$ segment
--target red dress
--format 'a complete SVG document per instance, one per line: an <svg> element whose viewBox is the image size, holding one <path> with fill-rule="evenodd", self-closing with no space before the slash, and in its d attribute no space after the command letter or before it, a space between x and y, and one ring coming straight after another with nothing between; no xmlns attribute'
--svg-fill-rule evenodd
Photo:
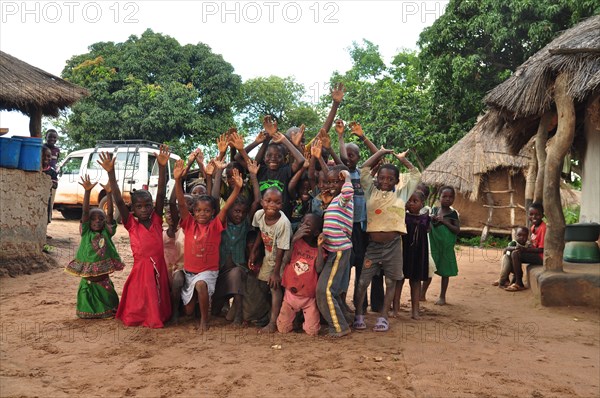
<svg viewBox="0 0 600 398"><path fill-rule="evenodd" d="M129 232L131 248L134 259L134 265L125 283L116 315L126 326L145 326L151 328L161 328L171 315L170 292L168 276L164 256L162 233L162 219L153 211L151 218L151 225L149 229L144 226L131 214L124 225Z"/></svg>

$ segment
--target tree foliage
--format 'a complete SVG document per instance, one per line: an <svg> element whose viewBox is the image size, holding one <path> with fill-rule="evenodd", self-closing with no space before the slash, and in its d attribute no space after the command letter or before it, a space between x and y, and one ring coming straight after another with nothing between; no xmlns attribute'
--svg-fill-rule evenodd
<svg viewBox="0 0 600 398"><path fill-rule="evenodd" d="M333 74L332 82L342 82L346 88L346 94L338 112L339 116L346 121L358 121L362 126L364 131L376 145L396 150L413 149L426 162L430 162L441 149L440 145L443 141L442 134L426 133L428 94L418 77L419 60L415 52L403 51L397 54L389 66L385 64L376 45L366 40L359 44L354 42L349 51L353 61L353 67L343 74ZM347 135L346 141L352 141L355 139ZM363 158L369 155L365 150Z"/></svg>
<svg viewBox="0 0 600 398"><path fill-rule="evenodd" d="M74 56L68 61L61 76L88 89L91 95L75 104L66 126L67 134L80 146L93 146L98 139L146 139L161 142L188 143L182 147L213 142L214 138L233 124L232 105L239 95L241 78L233 72L233 67L219 55L213 53L207 45L201 43L182 46L173 38L148 30L139 37L133 35L124 43L102 42L91 45L87 54Z"/></svg>
<svg viewBox="0 0 600 398"><path fill-rule="evenodd" d="M317 129L322 123L320 115L315 106L303 100L306 93L304 86L291 77L282 78L277 76L251 78L242 84L240 98L235 106L242 124L241 129L247 133L255 134L262 129L262 118L268 114L273 115L278 120L279 130L284 131L290 127L299 126L304 123L307 127L307 131Z"/></svg>
<svg viewBox="0 0 600 398"><path fill-rule="evenodd" d="M446 131L449 141L455 141L471 129L484 107L482 100L486 93L507 78L519 65L549 42L561 31L569 28L587 17L600 13L600 2L596 0L515 0L500 1L494 0L450 0L443 15L421 33L418 43L420 50L421 77L427 84L431 97L431 131Z"/></svg>

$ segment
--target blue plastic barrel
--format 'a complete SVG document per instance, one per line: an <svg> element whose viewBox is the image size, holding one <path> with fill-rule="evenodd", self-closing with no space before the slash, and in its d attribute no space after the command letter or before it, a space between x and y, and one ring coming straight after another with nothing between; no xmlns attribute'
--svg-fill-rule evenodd
<svg viewBox="0 0 600 398"><path fill-rule="evenodd" d="M39 171L41 168L41 158L42 142L42 138L32 137L22 137L22 140L18 168L27 171Z"/></svg>
<svg viewBox="0 0 600 398"><path fill-rule="evenodd" d="M0 137L1 144L0 161L0 167L9 168L18 168L20 156L22 137Z"/></svg>

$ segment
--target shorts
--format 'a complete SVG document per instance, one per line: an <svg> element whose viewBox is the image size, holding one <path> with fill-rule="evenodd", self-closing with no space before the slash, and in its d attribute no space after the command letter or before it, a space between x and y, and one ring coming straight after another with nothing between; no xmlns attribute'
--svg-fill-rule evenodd
<svg viewBox="0 0 600 398"><path fill-rule="evenodd" d="M185 283L181 293L181 296L183 304L186 305L192 300L195 289L196 282L203 281L207 284L208 290L208 294L209 298L213 295L219 271L205 271L198 273L194 273L184 270L185 279Z"/></svg>
<svg viewBox="0 0 600 398"><path fill-rule="evenodd" d="M388 242L382 243L370 241L367 247L361 275L361 280L364 276L369 281L382 270L385 276L393 280L400 280L404 279L403 270L403 265L402 238L399 236Z"/></svg>
<svg viewBox="0 0 600 398"><path fill-rule="evenodd" d="M534 265L541 265L543 264L543 260L539 253L522 252L520 255L521 262L524 263Z"/></svg>

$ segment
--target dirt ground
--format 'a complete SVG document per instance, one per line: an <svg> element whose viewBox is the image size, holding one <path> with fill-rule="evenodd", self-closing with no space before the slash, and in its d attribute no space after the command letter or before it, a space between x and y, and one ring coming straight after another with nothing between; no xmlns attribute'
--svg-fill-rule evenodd
<svg viewBox="0 0 600 398"><path fill-rule="evenodd" d="M433 304L439 291L440 278L435 277L419 321L410 320L408 289L402 294L403 313L392 321L389 333L357 332L339 340L296 334L257 335L255 328L230 329L222 318L213 318L209 332L202 336L196 333L190 319L177 326L163 329L125 328L116 320L80 320L75 315L76 294L79 281L59 268L42 273L0 278L0 397L125 396L153 397L182 396L241 397L263 396L350 397L378 396L383 397L598 397L600 389L600 315L597 309L576 307L546 308L536 303L530 290L509 293L490 285L497 275L499 251L461 247L459 251L459 276L451 279L448 295L449 306L440 307ZM78 244L78 221L65 221L56 213L55 221L48 227L55 250L53 255L63 267L73 256ZM116 289L120 294L132 262L126 232L121 228L114 241L129 268L112 276ZM374 325L375 314L367 314L368 326Z"/></svg>

